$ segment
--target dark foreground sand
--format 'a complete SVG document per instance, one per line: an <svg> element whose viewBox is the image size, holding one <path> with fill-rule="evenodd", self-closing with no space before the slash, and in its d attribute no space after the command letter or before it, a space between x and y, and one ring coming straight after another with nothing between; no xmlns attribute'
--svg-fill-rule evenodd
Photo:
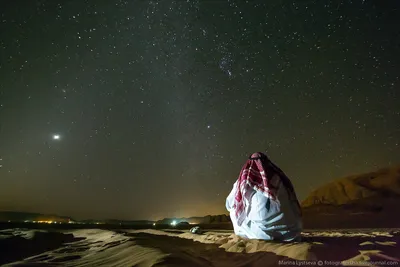
<svg viewBox="0 0 400 267"><path fill-rule="evenodd" d="M51 232L45 231L16 229L0 230L0 265L5 266L133 266L139 267L154 266L180 266L188 267L193 266L240 267L251 266L255 267L276 266L337 266L341 265L364 266L400 266L400 230L391 230L307 231L303 233L303 242L285 244L258 240L245 240L237 237L230 231L219 231L211 230L201 235L194 235L187 231L153 230L118 230L114 231L95 229Z"/></svg>

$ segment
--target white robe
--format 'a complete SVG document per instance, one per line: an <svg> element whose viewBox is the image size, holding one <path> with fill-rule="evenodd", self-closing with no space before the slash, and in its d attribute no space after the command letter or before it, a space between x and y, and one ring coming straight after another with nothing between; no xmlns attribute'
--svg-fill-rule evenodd
<svg viewBox="0 0 400 267"><path fill-rule="evenodd" d="M275 240L280 241L299 241L302 227L301 213L296 203L291 203L286 189L281 182L277 195L278 202L268 198L259 191L254 189L248 189L243 199L246 203L245 211L247 215L241 226L238 226L235 214L234 204L237 182L236 180L232 190L226 200L226 207L230 214L235 234L242 237L250 239Z"/></svg>

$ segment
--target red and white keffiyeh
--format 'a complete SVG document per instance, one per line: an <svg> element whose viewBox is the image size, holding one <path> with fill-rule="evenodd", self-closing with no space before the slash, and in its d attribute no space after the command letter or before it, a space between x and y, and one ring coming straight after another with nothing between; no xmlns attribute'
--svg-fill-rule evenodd
<svg viewBox="0 0 400 267"><path fill-rule="evenodd" d="M288 189L289 194L297 199L292 184L282 171L268 159L266 155L260 152L252 154L243 167L238 178L234 204L235 213L239 227L246 218L246 202L244 198L246 191L250 189L254 189L262 192L267 197L274 200L277 200L277 191L281 180Z"/></svg>

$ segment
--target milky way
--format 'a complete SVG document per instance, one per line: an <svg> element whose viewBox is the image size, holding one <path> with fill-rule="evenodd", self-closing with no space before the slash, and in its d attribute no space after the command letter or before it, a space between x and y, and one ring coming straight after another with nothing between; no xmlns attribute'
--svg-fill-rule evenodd
<svg viewBox="0 0 400 267"><path fill-rule="evenodd" d="M337 177L368 171L400 162L399 47L400 4L396 1L119 1L36 1L27 2L9 1L1 7L0 30L0 209L62 214L82 218L152 219L170 216L187 216L224 213L225 199L249 153L265 150L270 157L292 180L300 199L304 199L311 190Z"/></svg>

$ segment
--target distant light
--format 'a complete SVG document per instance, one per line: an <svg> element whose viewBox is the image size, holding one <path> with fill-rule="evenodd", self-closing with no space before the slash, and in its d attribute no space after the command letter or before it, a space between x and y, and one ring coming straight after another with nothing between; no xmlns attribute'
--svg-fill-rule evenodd
<svg viewBox="0 0 400 267"><path fill-rule="evenodd" d="M174 226L178 223L174 220L174 221L171 222L171 225Z"/></svg>
<svg viewBox="0 0 400 267"><path fill-rule="evenodd" d="M156 223L153 223L153 226L156 226Z"/></svg>
<svg viewBox="0 0 400 267"><path fill-rule="evenodd" d="M60 135L56 134L54 135L53 136L54 141L55 140L59 140L60 139Z"/></svg>

